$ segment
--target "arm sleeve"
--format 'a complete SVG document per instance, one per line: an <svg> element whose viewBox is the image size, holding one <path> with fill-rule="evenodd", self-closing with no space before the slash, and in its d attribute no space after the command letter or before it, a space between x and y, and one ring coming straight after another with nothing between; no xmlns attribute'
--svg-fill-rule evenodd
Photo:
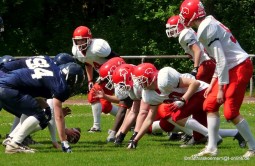
<svg viewBox="0 0 255 166"><path fill-rule="evenodd" d="M228 84L229 82L229 74L227 64L226 58L221 44L220 41L217 40L212 43L210 47L214 49L213 50L216 60L216 68L218 77L218 81L219 85L221 85Z"/></svg>

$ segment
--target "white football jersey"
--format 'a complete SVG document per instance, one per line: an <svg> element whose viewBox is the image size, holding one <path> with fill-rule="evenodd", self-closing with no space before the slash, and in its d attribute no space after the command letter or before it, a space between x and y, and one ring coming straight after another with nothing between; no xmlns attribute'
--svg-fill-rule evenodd
<svg viewBox="0 0 255 166"><path fill-rule="evenodd" d="M108 59L105 58L111 53L111 49L107 41L106 41L102 39L92 39L92 41L86 52L86 55L85 55L80 51L78 50L77 46L73 45L72 50L72 52L75 58L81 62L83 63L87 63L89 64L98 72L99 69L103 63L105 63Z"/></svg>
<svg viewBox="0 0 255 166"><path fill-rule="evenodd" d="M210 47L213 42L217 40L219 40L222 46L225 56L227 63L228 70L236 66L241 63L250 56L241 48L241 47L238 42L227 27L220 22L216 20L213 16L207 16L201 23L199 27L197 32L197 36L199 40L203 45L210 56L214 56L213 57L217 62L217 60L214 54L214 48Z"/></svg>
<svg viewBox="0 0 255 166"><path fill-rule="evenodd" d="M204 48L202 44L198 41L196 34L196 32L191 28L184 28L186 29L182 30L179 36L179 42L182 47L185 51L185 53L186 53L192 56L193 62L194 60L194 56L193 52L190 47L191 46L196 43L200 48L202 52L200 59L199 65L201 65L201 63L207 60L210 60L210 57L204 52Z"/></svg>
<svg viewBox="0 0 255 166"><path fill-rule="evenodd" d="M144 101L145 102L150 104L151 105L157 105L163 103L164 101L169 99L169 95L173 92L175 92L183 94L187 92L188 87L182 88L178 88L179 81L180 77L186 78L190 78L195 79L195 77L188 73L182 74L181 74L174 69L170 67L165 67L161 69L158 74L158 86L159 91L153 90L143 90L142 93L142 98ZM198 81L200 82L200 85L196 93L201 91L207 88L208 86L208 84L202 81ZM159 79L160 78L165 78L163 79Z"/></svg>

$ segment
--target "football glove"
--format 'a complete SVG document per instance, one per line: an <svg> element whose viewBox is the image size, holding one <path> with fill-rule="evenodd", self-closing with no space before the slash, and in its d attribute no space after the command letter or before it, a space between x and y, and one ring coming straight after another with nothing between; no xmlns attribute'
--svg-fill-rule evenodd
<svg viewBox="0 0 255 166"><path fill-rule="evenodd" d="M170 111L175 112L181 108L186 104L186 102L184 98L176 98L174 99L175 101L169 105L169 107Z"/></svg>
<svg viewBox="0 0 255 166"><path fill-rule="evenodd" d="M129 142L127 148L130 149L136 149L138 142L134 140L133 140Z"/></svg>
<svg viewBox="0 0 255 166"><path fill-rule="evenodd" d="M62 147L62 151L66 153L72 153L71 147L69 146L68 141L62 141L61 143Z"/></svg>
<svg viewBox="0 0 255 166"><path fill-rule="evenodd" d="M194 67L194 69L190 72L191 76L192 74L195 78L198 72L198 67Z"/></svg>

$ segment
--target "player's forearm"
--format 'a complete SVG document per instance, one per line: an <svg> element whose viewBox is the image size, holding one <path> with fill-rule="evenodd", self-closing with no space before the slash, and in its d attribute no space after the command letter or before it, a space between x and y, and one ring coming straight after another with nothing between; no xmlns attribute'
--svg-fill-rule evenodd
<svg viewBox="0 0 255 166"><path fill-rule="evenodd" d="M87 76L89 82L92 81L93 81L93 67L90 65L85 65L85 68Z"/></svg>
<svg viewBox="0 0 255 166"><path fill-rule="evenodd" d="M110 102L117 103L119 103L119 99L115 96L113 96L105 94L104 96L104 100L105 99Z"/></svg>
<svg viewBox="0 0 255 166"><path fill-rule="evenodd" d="M151 108L148 114L141 127L137 135L134 139L136 141L138 141L145 135L149 128L152 124L154 120L157 110L157 107L155 106L151 106L154 108Z"/></svg>
<svg viewBox="0 0 255 166"><path fill-rule="evenodd" d="M59 137L61 142L64 141L66 141L67 137L66 139L65 128L64 117L62 116L63 117L59 116L55 116L55 119L58 132Z"/></svg>
<svg viewBox="0 0 255 166"><path fill-rule="evenodd" d="M192 47L192 49L194 57L194 68L197 67L199 67L200 59L202 52L200 48L197 44L193 44Z"/></svg>
<svg viewBox="0 0 255 166"><path fill-rule="evenodd" d="M198 89L200 85L200 82L198 81L193 81L189 86L185 94L182 96L185 100L187 102Z"/></svg>

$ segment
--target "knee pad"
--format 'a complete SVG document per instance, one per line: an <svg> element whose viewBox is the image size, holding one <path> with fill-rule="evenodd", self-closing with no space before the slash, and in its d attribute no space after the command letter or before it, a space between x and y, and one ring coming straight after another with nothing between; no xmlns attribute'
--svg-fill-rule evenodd
<svg viewBox="0 0 255 166"><path fill-rule="evenodd" d="M110 113L112 109L113 105L112 107L112 103L104 99L101 99L100 101L102 105L102 112L106 114Z"/></svg>
<svg viewBox="0 0 255 166"><path fill-rule="evenodd" d="M52 116L50 107L48 107L46 108L41 111L39 111L34 115L37 120L38 118L39 123L40 121L39 125L40 125L42 129L46 128L48 124L51 119Z"/></svg>
<svg viewBox="0 0 255 166"><path fill-rule="evenodd" d="M224 116L227 121L230 121L234 119L238 116L240 115L239 111L233 112L224 111Z"/></svg>

